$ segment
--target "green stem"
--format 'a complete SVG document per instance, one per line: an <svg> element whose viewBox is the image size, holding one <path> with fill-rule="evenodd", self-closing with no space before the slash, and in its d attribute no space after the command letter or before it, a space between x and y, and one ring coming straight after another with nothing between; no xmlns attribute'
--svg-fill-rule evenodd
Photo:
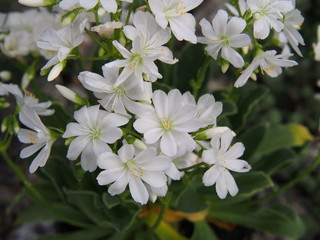
<svg viewBox="0 0 320 240"><path fill-rule="evenodd" d="M85 223L79 222L73 219L71 219L62 215L56 211L52 205L48 202L46 200L33 186L27 179L24 174L20 167L14 163L12 159L10 157L5 150L1 150L0 152L3 157L7 163L15 173L24 185L36 198L36 199L52 211L52 213L56 215L59 219L71 225L83 228L90 228L94 226Z"/></svg>
<svg viewBox="0 0 320 240"><path fill-rule="evenodd" d="M161 222L168 207L170 203L171 199L171 192L168 192L163 204L160 212L158 217L156 221L152 226L150 229L150 232L154 232L158 227Z"/></svg>
<svg viewBox="0 0 320 240"><path fill-rule="evenodd" d="M104 56L97 57L93 57L77 56L69 56L68 59L78 59L92 61L106 60L109 56L108 55L104 55Z"/></svg>
<svg viewBox="0 0 320 240"><path fill-rule="evenodd" d="M252 205L261 203L262 202L266 201L273 198L287 190L292 187L299 182L305 177L309 175L318 165L320 162L320 154L319 154L315 161L306 169L296 177L289 182L278 189L278 190L271 193L262 198L258 199L254 201L249 202L248 205ZM247 205L246 203L245 205Z"/></svg>
<svg viewBox="0 0 320 240"><path fill-rule="evenodd" d="M109 50L103 43L99 41L100 40L96 38L93 33L86 28L84 29L87 34L101 47L108 52L109 52Z"/></svg>
<svg viewBox="0 0 320 240"><path fill-rule="evenodd" d="M203 162L199 162L201 163L198 163L189 167L185 168L179 169L179 171L186 171L191 170L197 168L201 166L210 167L209 165Z"/></svg>
<svg viewBox="0 0 320 240"><path fill-rule="evenodd" d="M134 6L134 5L135 4L131 3L127 16L125 21L125 25L128 25L130 18L130 16L133 10Z"/></svg>
<svg viewBox="0 0 320 240"><path fill-rule="evenodd" d="M212 60L211 56L207 56L202 66L198 71L196 81L193 81L192 85L193 89L193 95L196 99L199 92L199 91L202 86L206 76L206 73L210 65Z"/></svg>

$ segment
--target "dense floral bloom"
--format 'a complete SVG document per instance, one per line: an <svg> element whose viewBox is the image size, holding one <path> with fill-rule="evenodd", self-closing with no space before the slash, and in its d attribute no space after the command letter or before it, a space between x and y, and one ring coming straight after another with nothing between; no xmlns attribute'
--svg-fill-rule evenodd
<svg viewBox="0 0 320 240"><path fill-rule="evenodd" d="M130 25L125 26L123 31L127 37L133 41L137 36L140 36L140 41L141 39L144 52L147 56L156 56L159 60L168 64L173 64L177 62L177 59L173 59L173 55L171 51L168 47L162 46L169 41L171 37L171 33L169 27L162 29L157 23L154 18L150 13L146 12L138 11L133 18L133 22L134 26L128 26Z"/></svg>
<svg viewBox="0 0 320 240"><path fill-rule="evenodd" d="M273 28L276 32L280 32L283 29L284 25L281 21L283 17L283 13L291 11L293 8L293 3L289 0L247 0L247 4L252 13L255 20L254 23L254 34L255 38L262 39L267 38L270 32L270 28Z"/></svg>
<svg viewBox="0 0 320 240"><path fill-rule="evenodd" d="M252 168L246 161L237 159L242 156L245 149L242 143L237 143L230 147L233 135L230 131L215 136L211 141L211 148L203 152L202 156L204 162L213 165L205 173L203 177L203 182L205 186L211 186L216 184L216 191L219 197L222 199L226 198L228 191L231 196L235 196L238 192L238 188L234 179L228 170L239 172L247 172Z"/></svg>
<svg viewBox="0 0 320 240"><path fill-rule="evenodd" d="M117 86L115 84L118 78L119 70L116 68L109 68L107 64L102 67L103 72L103 76L90 72L86 71L79 74L79 79L83 86L89 90L93 91L96 96L100 99L99 102L106 110L124 115L128 114L126 110L127 110L135 114L141 114L151 108L149 104L143 103L138 101L146 102L151 100L152 94L151 83L143 82L142 85L136 83L134 80L130 79Z"/></svg>
<svg viewBox="0 0 320 240"><path fill-rule="evenodd" d="M284 54L276 55L276 50L271 50L263 53L254 58L254 59L250 65L242 72L240 76L235 83L235 87L241 87L246 83L250 76L256 68L260 66L261 70L263 74L265 73L272 77L276 77L282 73L282 68L280 67L291 67L297 65L297 62L290 60L286 59L292 55L282 55Z"/></svg>
<svg viewBox="0 0 320 240"><path fill-rule="evenodd" d="M136 83L138 83L142 85L144 76L148 80L153 82L157 80L158 78L162 78L162 75L158 71L158 69L154 62L158 57L156 56L147 56L144 51L142 42L139 36L138 36L133 40L131 52L121 45L118 41L114 40L113 44L125 59L118 60L108 63L108 67L120 68L124 67L118 78L114 86L118 86L130 78Z"/></svg>
<svg viewBox="0 0 320 240"><path fill-rule="evenodd" d="M68 151L67 158L71 160L76 160L81 153L81 165L84 170L92 172L97 168L97 158L100 153L112 150L110 148L107 144L111 144L121 138L122 134L122 130L118 127L128 123L128 118L99 109L99 105L88 107L84 106L84 107L74 113L74 118L79 123L69 123L66 128L63 138L77 137L71 141Z"/></svg>
<svg viewBox="0 0 320 240"><path fill-rule="evenodd" d="M0 96L3 95L10 93L14 95L16 99L18 105L23 108L23 106L27 106L28 107L34 111L39 115L48 116L53 114L55 110L49 109L48 109L51 105L51 101L43 102L39 103L39 101L33 94L28 91L24 90L25 94L23 94L19 87L17 85L13 84L4 84L0 83Z"/></svg>
<svg viewBox="0 0 320 240"><path fill-rule="evenodd" d="M154 193L155 190L160 188L166 191L166 186L167 178L163 171L167 169L170 165L171 161L167 156L158 156L156 150L153 148L149 148L140 152L136 156L133 145L125 144L119 150L117 155L111 152L106 152L101 154L98 159L98 164L99 168L104 169L97 177L99 185L106 185L112 183L108 190L111 195L115 195L120 194L125 191L126 186L129 184L129 188L131 195L135 201L142 204L146 204L149 198L147 187Z"/></svg>
<svg viewBox="0 0 320 240"><path fill-rule="evenodd" d="M191 151L195 148L196 143L188 133L196 131L200 128L201 124L196 118L196 106L192 104L183 104L182 94L176 89L170 91L167 96L163 91L159 90L154 92L152 99L155 110L145 115L140 116L134 123L134 127L138 132L143 133L146 143L151 144L160 141L160 148L163 153L171 157L177 154L179 145L180 145Z"/></svg>
<svg viewBox="0 0 320 240"><path fill-rule="evenodd" d="M30 173L34 173L38 167L43 167L46 163L49 157L54 140L50 135L50 131L46 127L41 121L39 117L33 110L28 107L25 107L20 110L19 117L20 121L26 126L33 130L25 129L21 128L18 133L19 140L23 143L27 143L32 144L21 151L20 156L21 158L25 158L29 157L39 150L41 149L36 158L32 162L29 168Z"/></svg>
<svg viewBox="0 0 320 240"><path fill-rule="evenodd" d="M176 38L180 41L185 40L195 44L197 40L195 33L196 22L194 16L188 12L201 4L203 0L149 0L149 3L151 10L155 15L156 20L159 25L164 29L165 29L169 23L171 29Z"/></svg>
<svg viewBox="0 0 320 240"><path fill-rule="evenodd" d="M240 48L249 45L251 41L249 35L240 33L245 29L246 25L246 21L242 19L237 17L232 17L228 22L228 13L224 10L219 10L217 14L212 21L212 25L205 19L203 19L199 22L202 28L202 32L205 37L198 38L198 42L209 45L204 49L216 60L221 49L221 57L230 62L234 66L238 68L243 68L244 62L240 54L232 48Z"/></svg>

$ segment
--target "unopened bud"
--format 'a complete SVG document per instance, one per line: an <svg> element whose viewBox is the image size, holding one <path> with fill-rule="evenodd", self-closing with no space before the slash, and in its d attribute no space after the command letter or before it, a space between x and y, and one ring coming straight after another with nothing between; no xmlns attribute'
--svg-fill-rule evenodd
<svg viewBox="0 0 320 240"><path fill-rule="evenodd" d="M133 144L137 149L142 150L146 150L147 148L147 146L139 139L135 139L135 142L134 140Z"/></svg>
<svg viewBox="0 0 320 240"><path fill-rule="evenodd" d="M60 0L18 0L19 3L26 6L33 7L38 7L51 6L56 4L60 2Z"/></svg>
<svg viewBox="0 0 320 240"><path fill-rule="evenodd" d="M81 9L76 9L74 10L69 12L63 15L61 18L62 21L61 22L62 27L66 26L72 23L77 16L81 11Z"/></svg>
<svg viewBox="0 0 320 240"><path fill-rule="evenodd" d="M121 22L117 22L113 21L111 22L107 22L104 24L98 25L91 28L91 31L97 32L100 36L105 38L108 39L112 39L114 35L114 30L117 29L121 28L123 25L123 23Z"/></svg>
<svg viewBox="0 0 320 240"><path fill-rule="evenodd" d="M244 46L246 47L242 47L242 51L244 55L248 54L249 48L249 46Z"/></svg>
<svg viewBox="0 0 320 240"><path fill-rule="evenodd" d="M257 12L253 14L253 18L256 20L259 20L261 18L261 14Z"/></svg>
<svg viewBox="0 0 320 240"><path fill-rule="evenodd" d="M8 71L4 70L6 71L1 71L0 74L0 78L5 82L9 81L10 80L12 75L10 71Z"/></svg>
<svg viewBox="0 0 320 240"><path fill-rule="evenodd" d="M204 133L207 137L207 139L210 139L214 137L215 135L220 134L225 132L230 131L233 136L237 135L231 130L227 127L213 127L213 128L205 130Z"/></svg>
<svg viewBox="0 0 320 240"><path fill-rule="evenodd" d="M250 78L254 81L258 80L257 79L257 77L255 73L252 73L250 76Z"/></svg>
<svg viewBox="0 0 320 240"><path fill-rule="evenodd" d="M85 103L84 99L83 99L77 94L73 91L66 87L58 84L54 85L61 94L62 95L69 100L79 105L84 105Z"/></svg>
<svg viewBox="0 0 320 240"><path fill-rule="evenodd" d="M52 81L56 79L60 74L65 67L66 65L66 61L61 61L63 62L60 62L53 67L50 71L47 79L48 81Z"/></svg>
<svg viewBox="0 0 320 240"><path fill-rule="evenodd" d="M225 62L225 60L221 66L221 69L222 73L226 73L230 65L229 62Z"/></svg>

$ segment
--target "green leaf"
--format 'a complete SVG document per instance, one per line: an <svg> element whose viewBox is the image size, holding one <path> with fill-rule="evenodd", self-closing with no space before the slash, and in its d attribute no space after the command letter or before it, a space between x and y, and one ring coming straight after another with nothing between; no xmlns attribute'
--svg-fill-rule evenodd
<svg viewBox="0 0 320 240"><path fill-rule="evenodd" d="M236 224L257 230L264 231L275 234L280 236L293 238L297 238L301 237L304 233L305 229L304 223L300 217L293 209L288 206L281 205L271 206L273 207L262 208L255 210L248 208L236 206L232 207L230 206L222 208L221 206L217 207L213 206L210 210L209 215L211 217L219 220Z"/></svg>
<svg viewBox="0 0 320 240"><path fill-rule="evenodd" d="M107 239L106 238L110 233L111 232L110 229L102 228L94 228L92 229L79 231L68 233L50 236L43 236L37 239L40 240L78 240L82 239L89 240L98 240L103 238Z"/></svg>
<svg viewBox="0 0 320 240"><path fill-rule="evenodd" d="M266 87L261 86L254 83L249 83L251 84L247 84L245 88L243 88L237 89L239 96L238 94L238 99L236 99L237 104L238 108L238 114L237 114L233 117L232 118L232 124L234 129L239 129L243 127L245 123L247 123L249 118L254 111L254 110L259 104L267 95L269 91Z"/></svg>
<svg viewBox="0 0 320 240"><path fill-rule="evenodd" d="M295 124L290 124L286 125L274 125L269 127L263 140L256 151L260 155L266 155L278 150L291 147L302 146L313 138L307 128L301 125Z"/></svg>
<svg viewBox="0 0 320 240"><path fill-rule="evenodd" d="M210 226L206 221L198 221L194 223L194 230L192 235L191 240L218 240L218 238Z"/></svg>
<svg viewBox="0 0 320 240"><path fill-rule="evenodd" d="M220 121L222 121L225 117L230 116L236 114L238 109L237 110L237 106L234 102L227 100L223 100L221 101L223 104L223 110L221 114L218 118L218 125L220 125Z"/></svg>
<svg viewBox="0 0 320 240"><path fill-rule="evenodd" d="M118 205L119 205L121 200L119 196L111 196L108 192L104 192L102 196L102 200L105 205L108 209L112 208Z"/></svg>
<svg viewBox="0 0 320 240"><path fill-rule="evenodd" d="M37 204L38 205L32 205L19 214L17 221L18 223L33 222L54 221L61 221L65 220L60 216L69 217L67 218L78 220L76 221L86 223L90 220L87 217L76 209L68 205L60 203L53 203L52 206L55 212L59 214L55 214L52 209L50 209L46 206L41 205Z"/></svg>
<svg viewBox="0 0 320 240"><path fill-rule="evenodd" d="M269 176L263 172L257 171L250 171L252 172L242 174L238 174L235 179L237 183L239 189L239 193L236 197L243 197L248 198L266 189L274 186L273 182Z"/></svg>
<svg viewBox="0 0 320 240"><path fill-rule="evenodd" d="M276 173L284 167L290 164L290 163L294 163L297 162L298 158L296 152L291 149L282 149L277 151L270 154L264 156L256 162L253 166L253 168L257 170L261 170L270 175L272 175Z"/></svg>
<svg viewBox="0 0 320 240"><path fill-rule="evenodd" d="M245 151L243 157L242 155L242 159L250 160L249 159L254 155L257 150L257 148L262 141L266 133L266 126L263 126L259 125L250 129L240 136L237 140L238 142L242 142L243 143L245 147Z"/></svg>

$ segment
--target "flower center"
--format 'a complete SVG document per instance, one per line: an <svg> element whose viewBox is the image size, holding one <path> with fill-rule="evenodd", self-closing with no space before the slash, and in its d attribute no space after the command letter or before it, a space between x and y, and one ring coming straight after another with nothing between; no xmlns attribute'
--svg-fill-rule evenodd
<svg viewBox="0 0 320 240"><path fill-rule="evenodd" d="M229 43L228 36L221 35L223 36L219 36L217 40L222 41L224 45L228 45Z"/></svg>
<svg viewBox="0 0 320 240"><path fill-rule="evenodd" d="M101 129L92 128L90 131L91 138L93 139L97 139L101 137Z"/></svg>
<svg viewBox="0 0 320 240"><path fill-rule="evenodd" d="M162 127L167 130L171 129L172 127L172 117L167 118L165 117L161 117L160 119Z"/></svg>
<svg viewBox="0 0 320 240"><path fill-rule="evenodd" d="M144 172L141 167L136 165L135 161L132 159L130 160L128 160L125 164L124 162L124 166L128 168L130 173L131 173L131 176L138 178L142 177Z"/></svg>
<svg viewBox="0 0 320 240"><path fill-rule="evenodd" d="M140 65L142 64L143 60L143 59L140 54L133 54L131 57L129 65L130 69L134 71L138 70Z"/></svg>
<svg viewBox="0 0 320 240"><path fill-rule="evenodd" d="M116 94L121 96L125 95L125 90L124 89L120 87L117 87L113 90L115 90Z"/></svg>

